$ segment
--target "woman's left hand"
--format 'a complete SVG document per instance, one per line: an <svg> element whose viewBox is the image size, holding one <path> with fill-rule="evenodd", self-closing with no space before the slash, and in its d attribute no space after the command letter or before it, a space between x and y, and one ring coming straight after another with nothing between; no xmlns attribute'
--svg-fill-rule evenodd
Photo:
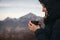
<svg viewBox="0 0 60 40"><path fill-rule="evenodd" d="M40 29L40 27L41 26L37 25L34 24L30 21L29 20L28 27L31 31L37 31L35 30Z"/></svg>

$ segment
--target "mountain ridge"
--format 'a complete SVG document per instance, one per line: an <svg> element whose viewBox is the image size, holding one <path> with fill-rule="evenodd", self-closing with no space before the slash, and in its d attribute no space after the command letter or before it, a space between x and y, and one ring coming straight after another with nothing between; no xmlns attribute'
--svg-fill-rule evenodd
<svg viewBox="0 0 60 40"><path fill-rule="evenodd" d="M15 18L16 19L9 18L9 17L2 21L2 23L0 20L0 29L2 29L8 27L12 27L13 29L17 27L24 27L22 28L26 27L27 29L28 25L28 22L31 20L38 20L39 21L43 19L43 18L40 17L35 15L35 14L30 13L28 14L23 16L17 19ZM2 25L1 26L1 24L2 24Z"/></svg>

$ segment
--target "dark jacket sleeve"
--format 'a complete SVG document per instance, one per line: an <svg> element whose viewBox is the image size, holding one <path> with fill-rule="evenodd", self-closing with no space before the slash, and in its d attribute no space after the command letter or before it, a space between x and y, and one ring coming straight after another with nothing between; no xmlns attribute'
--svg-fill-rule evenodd
<svg viewBox="0 0 60 40"><path fill-rule="evenodd" d="M53 27L52 32L51 40L60 40L60 19L58 19L55 23Z"/></svg>
<svg viewBox="0 0 60 40"><path fill-rule="evenodd" d="M41 29L36 30L35 33L37 40L45 40L45 33L44 29L41 28Z"/></svg>
<svg viewBox="0 0 60 40"><path fill-rule="evenodd" d="M51 27L53 27L52 30L52 34L50 38L50 39L45 37L48 35L45 35L46 33L44 29L39 29L35 31L36 36L37 40L56 40L60 40L60 20L58 20L53 24L55 25Z"/></svg>

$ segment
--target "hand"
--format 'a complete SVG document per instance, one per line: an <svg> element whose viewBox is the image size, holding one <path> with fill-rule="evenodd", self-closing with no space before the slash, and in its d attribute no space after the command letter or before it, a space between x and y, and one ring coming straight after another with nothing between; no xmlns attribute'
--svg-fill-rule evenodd
<svg viewBox="0 0 60 40"><path fill-rule="evenodd" d="M38 25L34 25L36 24L31 23L31 21L29 21L28 26L28 28L32 31L37 31L35 30L40 29L40 26Z"/></svg>

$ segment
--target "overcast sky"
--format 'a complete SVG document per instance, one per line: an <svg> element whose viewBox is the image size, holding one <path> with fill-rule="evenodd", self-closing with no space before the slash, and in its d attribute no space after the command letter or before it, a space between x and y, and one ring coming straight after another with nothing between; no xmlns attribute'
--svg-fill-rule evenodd
<svg viewBox="0 0 60 40"><path fill-rule="evenodd" d="M44 16L44 14L42 12L42 7L39 2L38 0L0 0L0 20L2 20L6 18L6 17L17 18L18 18L27 14L30 12L35 14L39 16Z"/></svg>

